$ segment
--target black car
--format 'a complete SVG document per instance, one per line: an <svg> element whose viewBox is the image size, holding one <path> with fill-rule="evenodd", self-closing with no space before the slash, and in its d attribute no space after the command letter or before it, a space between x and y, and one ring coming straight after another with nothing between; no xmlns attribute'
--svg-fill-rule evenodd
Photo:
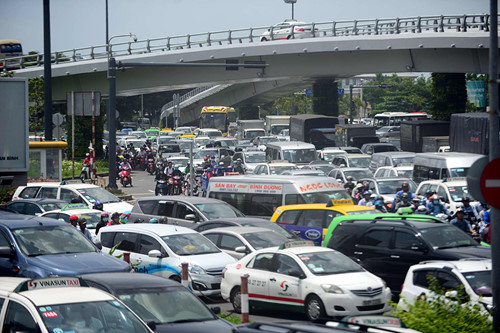
<svg viewBox="0 0 500 333"><path fill-rule="evenodd" d="M211 220L203 223L197 224L193 229L199 232L205 231L211 229L223 227L239 226L250 227L258 227L267 228L282 234L291 240L297 240L301 239L294 234L283 228L278 224L265 219L260 218L242 217L238 217L234 218L224 218Z"/></svg>
<svg viewBox="0 0 500 333"><path fill-rule="evenodd" d="M437 222L412 221L410 217L395 218L394 216L372 218L359 216L349 220L344 220L337 225L329 241L326 246L339 251L353 259L367 270L385 280L394 293L399 293L409 267L422 261L433 260L456 260L464 258L491 258L491 248L480 245L463 231L453 225Z"/></svg>
<svg viewBox="0 0 500 333"><path fill-rule="evenodd" d="M48 211L61 209L69 203L61 200L54 199L50 199L40 198L38 199L34 198L32 199L22 199L11 201L6 205L8 209L22 214L31 215L39 215Z"/></svg>
<svg viewBox="0 0 500 333"><path fill-rule="evenodd" d="M207 333L232 332L234 325L220 318L215 314L220 312L220 307L210 309L196 296L186 288L177 282L157 276L147 274L125 273L101 273L80 275L89 286L103 290L115 296L123 302L145 322L151 327L155 327L154 332L202 332Z"/></svg>

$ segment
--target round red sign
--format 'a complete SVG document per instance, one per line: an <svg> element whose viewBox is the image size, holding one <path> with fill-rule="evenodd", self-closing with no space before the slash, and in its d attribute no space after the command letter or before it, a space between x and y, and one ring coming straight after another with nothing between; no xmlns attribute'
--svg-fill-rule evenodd
<svg viewBox="0 0 500 333"><path fill-rule="evenodd" d="M487 164L482 173L480 180L480 186L483 196L487 203L496 208L500 208L500 158L492 161Z"/></svg>

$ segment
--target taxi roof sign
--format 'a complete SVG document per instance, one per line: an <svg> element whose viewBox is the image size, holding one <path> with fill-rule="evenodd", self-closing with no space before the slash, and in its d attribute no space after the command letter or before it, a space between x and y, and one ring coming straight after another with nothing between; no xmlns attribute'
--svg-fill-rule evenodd
<svg viewBox="0 0 500 333"><path fill-rule="evenodd" d="M411 214L415 213L414 212L412 208L408 207L402 207L398 209L396 213L400 215Z"/></svg>
<svg viewBox="0 0 500 333"><path fill-rule="evenodd" d="M314 246L314 242L312 241L305 240L303 241L291 241L283 243L279 248L280 250L289 248L307 246Z"/></svg>
<svg viewBox="0 0 500 333"><path fill-rule="evenodd" d="M16 292L20 292L29 290L51 288L74 287L88 287L88 285L83 279L75 277L54 277L50 278L47 278L28 280L21 283L14 291Z"/></svg>
<svg viewBox="0 0 500 333"><path fill-rule="evenodd" d="M332 207L336 205L354 205L354 203L352 199L344 199L340 200L333 200L329 201L326 205L326 207Z"/></svg>
<svg viewBox="0 0 500 333"><path fill-rule="evenodd" d="M82 203L75 203L71 204L72 203L65 205L62 209L61 207L61 211L71 210L78 209L88 209L88 206Z"/></svg>

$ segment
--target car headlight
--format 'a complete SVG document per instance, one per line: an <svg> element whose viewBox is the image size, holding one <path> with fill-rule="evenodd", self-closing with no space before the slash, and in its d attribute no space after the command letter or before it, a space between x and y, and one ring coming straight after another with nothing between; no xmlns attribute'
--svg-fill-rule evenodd
<svg viewBox="0 0 500 333"><path fill-rule="evenodd" d="M380 279L383 284L385 290L386 287L387 289L387 284L385 280L384 279Z"/></svg>
<svg viewBox="0 0 500 333"><path fill-rule="evenodd" d="M344 294L343 290L337 286L332 284L322 284L321 286L324 291L328 293L339 294Z"/></svg>
<svg viewBox="0 0 500 333"><path fill-rule="evenodd" d="M189 273L194 274L206 274L205 270L200 266L198 265L189 265L188 269Z"/></svg>

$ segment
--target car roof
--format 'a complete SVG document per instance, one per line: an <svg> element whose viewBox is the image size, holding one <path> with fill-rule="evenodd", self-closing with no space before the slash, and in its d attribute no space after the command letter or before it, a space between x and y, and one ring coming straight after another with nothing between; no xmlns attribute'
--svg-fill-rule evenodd
<svg viewBox="0 0 500 333"><path fill-rule="evenodd" d="M1 215L0 225L2 225L10 229L16 228L25 228L47 226L67 226L68 224L64 222L49 218L38 216L5 213Z"/></svg>
<svg viewBox="0 0 500 333"><path fill-rule="evenodd" d="M178 226L177 225L161 224L139 223L132 224L112 225L100 230L105 232L122 231L136 231L134 232L148 231L156 234L161 236L168 235L177 234L198 233L198 232L190 228Z"/></svg>
<svg viewBox="0 0 500 333"><path fill-rule="evenodd" d="M137 198L136 203L138 202L151 200L158 201L168 201L185 202L193 204L201 204L220 203L224 203L226 202L216 199L203 197L193 196L152 196L148 197Z"/></svg>
<svg viewBox="0 0 500 333"><path fill-rule="evenodd" d="M372 156L377 155L388 155L392 157L415 157L416 155L417 154L413 152L399 151L390 151L386 152L378 152L373 154ZM380 143L376 145L393 145L390 143Z"/></svg>
<svg viewBox="0 0 500 333"><path fill-rule="evenodd" d="M103 285L112 290L118 290L144 288L149 288L176 287L180 286L178 282L158 276L148 274L144 274L121 272L116 272L112 273L102 273L86 274L79 276L86 281L93 281Z"/></svg>
<svg viewBox="0 0 500 333"><path fill-rule="evenodd" d="M377 182L382 181L394 181L407 182L411 181L413 182L410 178L404 177L380 177L376 178L366 178L360 179L360 181L367 180L372 180Z"/></svg>
<svg viewBox="0 0 500 333"><path fill-rule="evenodd" d="M272 230L267 228L259 227L255 227L251 226L247 227L241 226L230 226L226 227L223 227L210 229L202 232L202 234L212 232L225 232L235 234L240 234L238 235L244 234L260 232L275 232Z"/></svg>
<svg viewBox="0 0 500 333"><path fill-rule="evenodd" d="M462 272L467 272L488 270L492 270L492 263L491 259L483 258L464 258L464 259L448 261L442 260L433 260L425 261L421 262L414 267L415 269L427 267L449 267L454 268Z"/></svg>
<svg viewBox="0 0 500 333"><path fill-rule="evenodd" d="M267 219L251 217L232 217L230 218L224 218L214 219L209 221L203 222L209 224L207 223L226 222L231 222L239 224L242 223L250 223L254 222L261 223L271 222Z"/></svg>
<svg viewBox="0 0 500 333"><path fill-rule="evenodd" d="M8 205L15 202L30 202L39 204L52 203L63 203L67 204L67 202L62 200L57 199L45 198L25 198L27 199L19 198L21 199L14 200L7 203Z"/></svg>
<svg viewBox="0 0 500 333"><path fill-rule="evenodd" d="M377 213L375 214L349 215L338 216L333 219L339 223L343 222L350 223L356 222L367 223L372 223L376 220L376 223L389 223L400 222L408 224L416 222L415 227L418 225L418 229L436 226L450 225L434 217L429 215L409 214L387 213Z"/></svg>

